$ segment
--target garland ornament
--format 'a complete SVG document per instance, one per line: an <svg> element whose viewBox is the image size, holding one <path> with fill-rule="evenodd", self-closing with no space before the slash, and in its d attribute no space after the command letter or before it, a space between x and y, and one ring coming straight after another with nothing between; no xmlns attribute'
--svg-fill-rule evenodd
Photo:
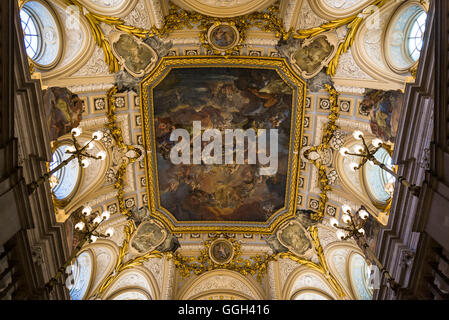
<svg viewBox="0 0 449 320"><path fill-rule="evenodd" d="M328 200L328 194L331 190L327 173L326 166L321 162L320 158L314 160L309 158L310 152L320 152L330 147L330 142L335 132L338 128L336 123L339 117L340 108L338 104L338 100L339 94L336 89L332 86L325 84L325 88L330 95L329 99L330 103L330 113L328 117L329 121L324 129L320 145L311 147L304 152L304 156L318 169L319 175L320 196L320 200L318 208L311 216L312 219L316 221L322 221L325 214L325 206Z"/></svg>
<svg viewBox="0 0 449 320"><path fill-rule="evenodd" d="M117 121L115 101L115 96L117 93L118 89L115 85L107 91L107 110L106 115L109 122L105 125L111 132L112 137L120 148L126 150L126 153L132 150L135 154L134 157L126 157L117 171L116 180L114 187L117 191L117 199L119 204L120 212L125 215L130 216L130 211L126 208L124 198L124 179L127 170L127 166L135 161L142 156L142 151L134 146L128 145L124 142L122 131L120 127L118 126Z"/></svg>
<svg viewBox="0 0 449 320"><path fill-rule="evenodd" d="M336 291L340 297L344 297L345 295L341 286L330 272L325 258L323 249L318 238L318 230L316 226L311 226L308 230L310 233L315 250L318 257L319 263L315 263L306 259L297 256L290 252L286 252L270 255L257 255L248 259L241 258L241 243L234 239L230 238L225 234L219 233L213 238L204 242L204 247L201 251L199 256L195 257L187 257L178 252L161 252L154 250L144 255L125 261L128 252L130 240L135 232L134 222L128 219L128 225L125 226L125 238L119 250L118 258L115 266L112 272L105 278L92 297L95 298L102 294L122 272L133 267L141 265L146 261L152 258L157 258L161 259L165 256L168 260L173 260L175 266L184 278L190 277L192 274L199 275L212 270L219 269L226 269L235 271L245 276L249 275L254 276L260 281L267 271L269 262L280 259L289 259L299 264L304 265L323 274L327 281Z"/></svg>
<svg viewBox="0 0 449 320"><path fill-rule="evenodd" d="M121 31L142 39L146 39L156 36L160 38L166 38L171 32L185 28L192 29L196 27L201 31L199 36L201 43L206 49L210 50L215 54L224 54L229 55L243 47L243 44L246 39L246 33L249 28L256 27L266 32L273 32L277 38L281 38L285 40L289 37L291 32L287 32L284 27L282 19L277 16L279 10L278 6L272 6L261 12L255 12L240 17L232 18L216 18L208 16L195 12L184 10L172 4L170 6L169 14L165 16L163 26L160 28L153 27L149 30L127 25L119 18L106 16L90 12L77 0L64 0L69 5L77 7L81 15L85 17L93 35L97 46L103 49L105 61L109 66L109 72L114 73L120 70L120 64L112 50L110 41L101 28L101 23L107 24L117 31ZM221 24L228 24L234 26L238 31L238 41L231 47L223 51L218 50L210 44L210 40L208 36L208 30L214 25L219 25Z"/></svg>
<svg viewBox="0 0 449 320"><path fill-rule="evenodd" d="M257 280L261 281L268 268L268 263L279 259L289 259L299 264L303 265L321 273L338 294L341 298L345 296L341 286L330 272L325 257L324 252L318 237L318 230L316 226L311 226L308 230L311 236L316 253L318 257L319 263L315 263L306 259L299 257L291 252L284 252L270 255L266 254L262 256L258 255L249 259L243 259L241 256L241 246L240 242L225 235L220 233L214 238L204 242L204 247L201 251L199 257L188 257L182 256L179 252L167 254L167 258L173 260L175 266L179 271L182 277L190 277L193 272L196 276L212 270L219 269L226 269L238 272L244 276L249 275L256 276ZM214 258L214 244L220 241L229 243L221 249L224 255L224 261L221 263Z"/></svg>

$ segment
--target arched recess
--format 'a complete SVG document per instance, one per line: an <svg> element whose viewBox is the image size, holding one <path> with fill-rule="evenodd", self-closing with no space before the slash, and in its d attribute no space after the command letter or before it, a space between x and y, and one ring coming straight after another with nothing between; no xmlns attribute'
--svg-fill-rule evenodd
<svg viewBox="0 0 449 320"><path fill-rule="evenodd" d="M351 252L348 258L347 269L348 276L352 290L356 299L361 300L372 300L373 294L373 290L368 288L368 276L369 268L365 260L361 254L357 252Z"/></svg>
<svg viewBox="0 0 449 320"><path fill-rule="evenodd" d="M219 290L217 291L209 291L201 293L195 296L189 298L189 300L251 300L255 299L251 297L240 292L233 290Z"/></svg>
<svg viewBox="0 0 449 320"><path fill-rule="evenodd" d="M246 277L235 271L222 269L218 269L207 272L186 282L176 295L176 299L183 300L190 300L199 299L207 295L212 296L231 294L239 295L243 298L250 300L266 300L264 292L259 283L252 278Z"/></svg>
<svg viewBox="0 0 449 320"><path fill-rule="evenodd" d="M306 266L300 266L293 270L288 277L281 292L281 299L286 300L291 300L297 292L303 289L317 290L325 293L331 297L335 300L338 300L338 293L332 288L328 284L326 279L321 273Z"/></svg>
<svg viewBox="0 0 449 320"><path fill-rule="evenodd" d="M305 288L297 291L291 296L291 300L335 300L330 295L325 292L322 291L315 288Z"/></svg>
<svg viewBox="0 0 449 320"><path fill-rule="evenodd" d="M366 180L363 176L364 172L362 168L353 172L350 167L351 162L359 163L361 157L351 156L342 156L338 151L334 155L334 162L342 190L336 190L334 191L345 197L346 199L355 203L363 204L367 209L381 224L386 225L388 222L388 218L385 210L387 205L386 203L384 208L375 205L369 195L366 184ZM347 148L351 151L353 151L355 145L360 145L360 141L356 140L351 136L348 136L346 141L343 147ZM365 134L365 138L368 142L376 137Z"/></svg>
<svg viewBox="0 0 449 320"><path fill-rule="evenodd" d="M134 8L138 0L79 0L79 2L87 8L91 12L103 15L117 17L126 17Z"/></svg>
<svg viewBox="0 0 449 320"><path fill-rule="evenodd" d="M257 11L262 11L274 3L274 0L230 0L226 1L208 0L173 0L173 3L180 7L190 11L195 11L205 15L223 18L240 16Z"/></svg>
<svg viewBox="0 0 449 320"><path fill-rule="evenodd" d="M117 278L113 280L107 289L102 293L101 298L102 300L106 300L110 297L123 290L128 289L133 290L137 288L146 292L150 299L156 300L160 299L160 291L157 284L156 280L149 270L141 266L137 266L130 269L125 270L119 274Z"/></svg>
<svg viewBox="0 0 449 320"><path fill-rule="evenodd" d="M73 300L82 300L87 298L90 291L92 287L93 279L96 271L95 264L95 255L91 250L87 248L80 252L75 262L72 266L72 274L74 278L74 284L70 291L70 295Z"/></svg>
<svg viewBox="0 0 449 320"><path fill-rule="evenodd" d="M110 296L105 299L107 300L152 300L151 296L145 291L145 290L137 288L133 288L131 289L127 289L119 290Z"/></svg>
<svg viewBox="0 0 449 320"><path fill-rule="evenodd" d="M57 212L56 217L58 222L65 222L72 212L81 206L85 205L86 201L93 198L96 192L104 183L107 169L110 167L112 160L111 150L107 148L99 141L93 141L94 147L90 150L86 151L90 154L95 155L99 152L102 151L106 152L107 156L104 160L100 160L90 159L90 165L86 168L82 168L81 179L77 188L77 192L73 195L68 203L58 204L56 201L56 206ZM85 130L77 139L81 146L91 140L91 134L96 130L89 131ZM71 139L70 134L66 134L57 140L64 141Z"/></svg>
<svg viewBox="0 0 449 320"><path fill-rule="evenodd" d="M95 43L87 21L85 17L77 11L77 7L69 6L62 0L53 0L51 3L52 7L62 24L62 28L64 31L62 40L63 54L57 65L50 70L42 70L36 68L38 72L41 72L42 80L46 81L60 77L64 75L67 76L75 72L85 64L93 54L95 47Z"/></svg>
<svg viewBox="0 0 449 320"><path fill-rule="evenodd" d="M102 282L113 270L117 262L119 251L118 246L112 241L103 239L99 239L94 243L89 244L84 250L88 250L94 254L95 258L95 273L92 279L92 283L87 295L86 298L92 296Z"/></svg>
<svg viewBox="0 0 449 320"><path fill-rule="evenodd" d="M372 0L308 0L311 7L316 14L323 18L327 20L331 20L343 18L350 16L359 12Z"/></svg>
<svg viewBox="0 0 449 320"><path fill-rule="evenodd" d="M325 248L324 247L324 252L329 269L331 272L342 286L345 292L350 299L357 299L357 297L354 293L348 274L348 268L349 258L353 252L354 253L362 254L362 252L358 246L350 242L337 241L330 244Z"/></svg>
<svg viewBox="0 0 449 320"><path fill-rule="evenodd" d="M383 47L383 43L384 39L383 35L387 26L390 15L397 7L401 3L396 1L386 2L384 6L377 10L362 22L355 37L351 50L354 60L359 67L369 75L380 82L384 83L384 87L393 90L403 90L405 82L410 74L399 74L395 73L389 68L385 58L385 53Z"/></svg>

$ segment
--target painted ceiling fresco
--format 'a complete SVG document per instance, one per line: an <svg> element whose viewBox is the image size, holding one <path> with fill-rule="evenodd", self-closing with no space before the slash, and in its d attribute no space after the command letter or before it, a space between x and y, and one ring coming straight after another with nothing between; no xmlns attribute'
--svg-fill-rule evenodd
<svg viewBox="0 0 449 320"><path fill-rule="evenodd" d="M387 224L393 196L385 190L385 180L376 170L376 184L350 169L351 158L341 159L339 149L357 146L352 131L361 130L367 138L380 138L393 150L401 113L404 87L416 74L417 61L407 62L406 68L393 68L384 56L384 46L388 47L388 18L399 19L410 4L424 12L426 0L418 1L350 0L257 1L173 0L89 1L55 0L55 7L67 36L60 64L53 68L36 70L47 89L44 98L51 140L62 140L73 127L80 126L86 136L95 130L103 130L104 136L99 143L108 155L106 164L83 169L83 178L76 187L84 193L76 194L68 207L59 207L61 214L75 225L81 206L90 205L94 213L110 210L112 222L107 221L116 231L112 241L123 250L114 269L106 272L108 281L124 275L128 263L145 267L162 279L171 272L155 262L165 255L174 261L174 266L183 276L200 275L213 269L229 269L244 274L266 276L268 262L275 262L278 281L285 284L265 297L270 297L287 290L287 277L302 264L325 277L321 291L340 298L347 294L333 278L340 271L328 269L326 262L332 263L332 246L342 245L328 222L333 218L342 223L343 203L354 209L364 204L371 215L365 227L366 241L374 252L381 225ZM234 143L227 149L226 130L241 130L245 134L241 151ZM247 268L234 263L241 255L253 258L260 254L266 258ZM112 282L103 281L95 293L104 298L113 297ZM61 2L71 6L82 18L70 30L68 12ZM370 197L373 188L382 192L382 206L376 206ZM349 265L349 250L355 250L356 242L347 240L348 248L341 266ZM175 287L173 297L183 297L182 290ZM341 283L348 282L349 272L344 270ZM407 39L407 31L403 27L399 39ZM190 284L184 279L176 279L179 286ZM79 240L69 232L74 248ZM259 153L260 144L265 144L267 150ZM249 159L255 148L255 162ZM290 296L307 294L292 291ZM269 156L277 153L276 163ZM276 151L271 138L278 142ZM166 284L158 280L161 288Z"/></svg>
<svg viewBox="0 0 449 320"><path fill-rule="evenodd" d="M186 221L192 220L265 221L275 212L284 206L288 161L291 114L292 90L273 70L259 70L209 68L205 69L178 69L171 72L154 90L154 98L158 163L158 174L162 206L174 214L177 220ZM194 121L199 121L203 129L217 129L223 132L227 129L275 129L279 130L279 148L277 172L271 175L259 175L259 164L235 164L224 165L225 149L220 150L220 163L214 164L174 164L169 160L169 152L175 143L168 138L174 128L183 128L192 133ZM249 144L247 139L243 150L247 156ZM209 143L203 140L202 143L205 147ZM238 152L233 148L233 155Z"/></svg>
<svg viewBox="0 0 449 320"><path fill-rule="evenodd" d="M293 173L298 165L291 162L292 152L299 140L300 131L296 127L301 124L302 109L296 110L298 98L301 104L302 93L296 93L297 88L279 75L277 70L239 66L221 67L199 65L195 67L174 68L164 74L163 80L156 77L149 90L148 104L152 107L142 116L149 119L146 147L154 157L154 166L150 163L150 174L154 173L156 203L160 211L180 222L212 222L216 221L249 222L266 222L276 215L289 211L291 185L296 182ZM184 130L185 136L176 136L178 130ZM281 60L272 59L278 63L285 63ZM146 181L153 181L151 177Z"/></svg>

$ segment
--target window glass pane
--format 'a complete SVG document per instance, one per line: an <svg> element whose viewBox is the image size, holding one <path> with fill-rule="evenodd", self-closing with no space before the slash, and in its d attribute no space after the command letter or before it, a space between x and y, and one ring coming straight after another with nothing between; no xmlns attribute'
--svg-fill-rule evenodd
<svg viewBox="0 0 449 320"><path fill-rule="evenodd" d="M365 172L366 176L367 186L371 195L378 201L384 203L390 199L390 195L385 189L386 184L390 183L395 181L395 178L390 174L376 165L369 162L367 162L365 166ZM386 165L390 169L392 169L392 160L389 154L385 149L381 148L376 152L375 156L378 161Z"/></svg>
<svg viewBox="0 0 449 320"><path fill-rule="evenodd" d="M417 15L412 23L407 39L407 47L410 56L414 62L418 60L422 49L423 43L423 38L425 29L425 25L427 14L423 11Z"/></svg>
<svg viewBox="0 0 449 320"><path fill-rule="evenodd" d="M55 63L60 56L62 51L61 42L61 31L60 26L56 18L57 16L47 4L43 1L30 0L25 3L20 11L21 24L23 31L25 48L28 56L35 62L37 68L51 66Z"/></svg>
<svg viewBox="0 0 449 320"><path fill-rule="evenodd" d="M67 165L54 173L59 182L52 190L56 198L60 200L67 198L71 194L75 187L77 183L79 175L79 166L76 159L70 161ZM55 150L52 160L50 164L50 170L54 169L61 163L72 155L65 152L69 145L64 145Z"/></svg>
<svg viewBox="0 0 449 320"><path fill-rule="evenodd" d="M40 49L41 43L41 36L35 20L31 15L25 8L20 11L20 16L22 28L24 33L24 38L25 48L28 55L31 59L35 59Z"/></svg>

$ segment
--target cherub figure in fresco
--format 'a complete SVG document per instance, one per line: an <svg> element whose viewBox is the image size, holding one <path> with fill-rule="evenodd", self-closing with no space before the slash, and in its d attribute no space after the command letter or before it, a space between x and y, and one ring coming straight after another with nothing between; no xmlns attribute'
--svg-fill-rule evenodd
<svg viewBox="0 0 449 320"><path fill-rule="evenodd" d="M48 124L50 136L50 140L55 140L61 136L71 131L71 129L78 126L81 121L81 117L83 106L82 102L77 95L73 94L66 88L54 87L44 90L43 95L44 104L48 120Z"/></svg>
<svg viewBox="0 0 449 320"><path fill-rule="evenodd" d="M226 109L229 112L237 112L240 110L236 107L248 104L250 101L247 96L243 95L243 92L236 87L233 82L226 82L220 84L216 86L214 90L213 89L212 102L214 103L222 109Z"/></svg>
<svg viewBox="0 0 449 320"><path fill-rule="evenodd" d="M211 37L214 44L219 47L224 48L230 46L234 41L236 36L234 31L231 27L224 25L220 26L213 30Z"/></svg>
<svg viewBox="0 0 449 320"><path fill-rule="evenodd" d="M265 108L270 108L277 104L282 97L286 94L292 94L292 90L282 79L278 79L273 81L268 82L266 86L260 89L250 88L249 89L253 94L262 99L266 101L263 104Z"/></svg>
<svg viewBox="0 0 449 320"><path fill-rule="evenodd" d="M363 112L369 113L370 119L370 125L372 133L383 140L393 142L395 138L399 121L399 118L402 107L403 94L396 91L385 91L375 90L367 93L360 107Z"/></svg>
<svg viewBox="0 0 449 320"><path fill-rule="evenodd" d="M174 126L169 118L156 118L155 128L156 140L157 147L165 159L168 159L171 149L176 142L170 140L171 131L175 130L175 126Z"/></svg>

